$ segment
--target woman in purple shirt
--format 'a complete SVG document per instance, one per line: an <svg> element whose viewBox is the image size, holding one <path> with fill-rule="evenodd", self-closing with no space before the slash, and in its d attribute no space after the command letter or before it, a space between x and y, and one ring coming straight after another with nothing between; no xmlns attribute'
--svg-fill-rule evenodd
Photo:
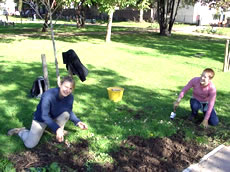
<svg viewBox="0 0 230 172"><path fill-rule="evenodd" d="M24 143L27 148L33 148L39 143L40 139L43 134L46 127L50 128L56 136L58 142L64 142L64 127L67 121L71 120L74 124L82 129L87 129L87 125L79 120L75 115L72 110L73 104L73 97L72 93L75 87L75 83L72 77L67 76L62 79L60 86L57 88L52 88L43 93L40 101L35 112L34 111L34 116L30 130L26 129L25 127L21 128L15 128L8 131L8 135L18 134Z"/></svg>
<svg viewBox="0 0 230 172"><path fill-rule="evenodd" d="M198 110L201 110L204 114L204 118L201 124L202 125L206 128L208 127L208 123L210 125L216 126L218 124L219 120L214 109L214 106L216 98L216 89L214 85L211 80L212 80L215 74L213 70L210 68L206 68L202 73L200 77L196 77L190 80L187 85L183 88L174 104L174 112L178 106L181 100L189 89L193 88L192 98L190 100L190 104L192 112L192 113L188 119L193 120L196 116L198 114Z"/></svg>

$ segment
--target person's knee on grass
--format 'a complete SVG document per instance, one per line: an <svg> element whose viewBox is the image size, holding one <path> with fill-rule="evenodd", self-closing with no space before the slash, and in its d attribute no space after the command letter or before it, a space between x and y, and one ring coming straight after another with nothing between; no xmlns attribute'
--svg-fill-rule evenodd
<svg viewBox="0 0 230 172"><path fill-rule="evenodd" d="M34 148L39 142L45 130L46 126L50 128L52 132L56 135L56 139L60 142L64 141L64 136L66 132L64 132L64 127L67 121L70 120L77 126L78 126L82 129L87 129L87 125L80 121L72 111L74 99L72 93L75 87L75 83L72 77L66 75L62 80L58 88L52 88L43 93L39 103L35 112L34 113L34 118L30 130L25 130L20 132L17 130L19 137L23 140L24 144L27 148Z"/></svg>
<svg viewBox="0 0 230 172"><path fill-rule="evenodd" d="M197 115L199 110L205 111L204 118L201 124L206 128L208 124L213 125L217 125L219 121L217 115L212 113L215 113L214 106L216 98L216 88L212 82L212 80L215 74L213 70L210 68L206 68L202 73L200 77L196 77L192 78L182 90L179 95L177 99L174 103L174 110L178 107L181 100L190 88L194 89L193 90L192 97L190 100L190 105L192 112L191 118L196 116ZM204 108L208 107L207 108L207 109Z"/></svg>

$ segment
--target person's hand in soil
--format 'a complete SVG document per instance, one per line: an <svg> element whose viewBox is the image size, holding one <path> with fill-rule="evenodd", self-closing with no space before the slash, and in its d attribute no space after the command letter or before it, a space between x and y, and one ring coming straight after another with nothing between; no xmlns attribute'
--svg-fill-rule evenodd
<svg viewBox="0 0 230 172"><path fill-rule="evenodd" d="M64 140L64 133L62 128L58 128L56 132L56 138L58 142L63 142Z"/></svg>
<svg viewBox="0 0 230 172"><path fill-rule="evenodd" d="M208 128L208 120L204 119L201 124L201 126L205 127L203 128Z"/></svg>
<svg viewBox="0 0 230 172"><path fill-rule="evenodd" d="M80 128L83 130L89 129L88 128L86 124L82 122L78 122L78 124L77 124L79 127Z"/></svg>

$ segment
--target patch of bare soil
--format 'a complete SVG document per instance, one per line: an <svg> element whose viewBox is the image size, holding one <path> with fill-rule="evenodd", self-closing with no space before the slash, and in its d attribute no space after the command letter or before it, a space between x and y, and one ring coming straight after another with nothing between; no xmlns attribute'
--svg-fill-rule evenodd
<svg viewBox="0 0 230 172"><path fill-rule="evenodd" d="M161 172L174 172L181 171L186 168L193 163L197 163L206 153L211 151L206 148L193 142L185 142L181 136L175 135L169 138L156 138L144 139L140 137L136 136L131 136L125 141L121 144L120 148L117 152L113 152L112 155L115 161L113 168L110 167L106 169L106 167L95 166L98 171L113 171L136 172L150 172L154 171Z"/></svg>
<svg viewBox="0 0 230 172"><path fill-rule="evenodd" d="M184 140L180 133L168 138L151 138L147 139L137 136L130 136L120 144L120 148L116 151L110 153L115 162L112 164L91 164L87 163L90 159L92 163L93 158L89 154L88 147L90 143L86 140L81 140L76 143L68 145L63 143L58 143L54 140L44 144L42 144L33 149L22 152L19 154L14 154L9 158L13 163L16 169L20 172L33 167L45 167L49 165L53 162L57 162L61 168L61 171L69 171L69 169L74 169L74 171L84 172L90 170L96 172L106 171L107 172L113 171L126 172L150 172L154 171L161 172L175 172L183 170L193 163L197 163L200 159L202 157L210 151L207 148L190 141L188 142Z"/></svg>

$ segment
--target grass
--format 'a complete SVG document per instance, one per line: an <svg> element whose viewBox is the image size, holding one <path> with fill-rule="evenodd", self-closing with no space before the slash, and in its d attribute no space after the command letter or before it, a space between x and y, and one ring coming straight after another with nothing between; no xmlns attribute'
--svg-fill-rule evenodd
<svg viewBox="0 0 230 172"><path fill-rule="evenodd" d="M230 31L229 27L227 28L226 28L222 27L224 28L219 28L217 32L218 34L218 31L220 35L226 35L230 37Z"/></svg>
<svg viewBox="0 0 230 172"><path fill-rule="evenodd" d="M88 131L82 131L69 122L66 127L70 132L70 136L65 137L72 143L82 138L89 140L91 156L99 163L112 162L109 152L117 148L120 142L130 135L137 135L145 137L166 137L181 131L185 133L188 139L194 139L207 145L211 138L218 144L222 143L229 144L229 127L230 122L229 111L230 100L228 96L230 92L230 74L222 72L224 58L225 44L225 39L218 39L179 34L174 34L170 37L162 37L155 33L144 32L128 34L113 34L111 43L105 44L105 26L88 26L84 29L76 29L75 27L59 25L56 29L56 41L58 61L61 75L68 74L62 61L62 53L70 49L74 49L83 63L90 71L86 81L82 82L76 77L77 86L74 92L74 111L79 118L89 126ZM39 100L28 97L33 81L37 76L42 75L41 54L45 54L47 59L49 76L51 87L56 87L56 79L52 43L48 34L39 33L40 24L20 24L14 28L10 26L4 27L0 25L0 73L0 109L1 113L0 124L1 128L0 143L0 153L3 163L6 157L13 153L26 150L18 137L9 137L5 135L10 128L25 126L29 128L33 117L32 114ZM191 90L183 99L177 112L176 122L169 121L169 115L172 110L173 102L182 88L192 77L201 75L202 70L207 67L212 67L216 73L214 81L218 91L216 103L216 110L221 121L219 126L215 128L211 127L215 134L208 137L206 131L194 132L196 126L184 120L190 112L189 101ZM122 101L115 103L109 100L106 88L112 86L121 86L125 89ZM131 29L126 27L114 26L113 31L126 31ZM45 134L41 142L49 141L51 135ZM91 34L77 35L78 32L91 32ZM204 55L197 57L197 52Z"/></svg>

